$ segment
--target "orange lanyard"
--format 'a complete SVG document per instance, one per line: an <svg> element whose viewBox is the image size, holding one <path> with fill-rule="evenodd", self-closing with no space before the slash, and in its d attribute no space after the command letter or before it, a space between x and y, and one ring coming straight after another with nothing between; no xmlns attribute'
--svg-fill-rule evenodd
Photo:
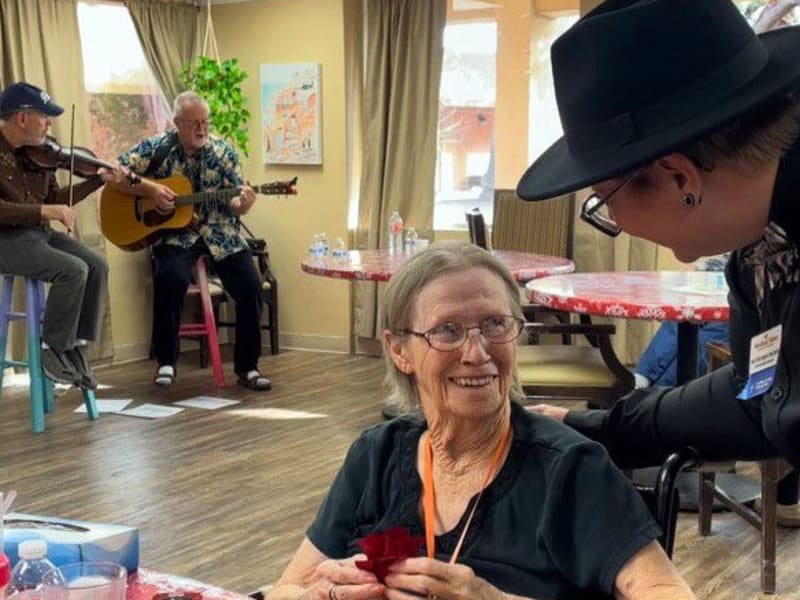
<svg viewBox="0 0 800 600"><path fill-rule="evenodd" d="M433 454L429 436L425 436L422 447L423 457L423 511L425 531L427 556L433 559L435 552L435 496L433 478ZM458 557L466 535L483 493L497 469L500 461L509 443L511 430L510 425L499 441L495 450L479 494L464 525L461 535L448 563L454 564Z"/></svg>

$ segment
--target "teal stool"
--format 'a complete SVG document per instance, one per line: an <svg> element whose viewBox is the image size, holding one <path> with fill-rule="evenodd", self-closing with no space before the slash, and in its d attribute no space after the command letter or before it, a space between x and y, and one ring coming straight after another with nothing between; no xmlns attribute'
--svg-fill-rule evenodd
<svg viewBox="0 0 800 600"><path fill-rule="evenodd" d="M4 275L0 297L0 395L2 391L3 372L9 367L27 367L29 372L30 388L31 428L35 434L44 431L44 414L53 411L53 382L44 375L41 366L41 354L40 325L44 310L44 285L42 281L25 277L25 312L16 312L12 310L12 299L14 276ZM22 319L26 320L27 361L6 360L5 356L10 322ZM90 390L83 390L83 397L89 418L94 421L98 415L94 392Z"/></svg>

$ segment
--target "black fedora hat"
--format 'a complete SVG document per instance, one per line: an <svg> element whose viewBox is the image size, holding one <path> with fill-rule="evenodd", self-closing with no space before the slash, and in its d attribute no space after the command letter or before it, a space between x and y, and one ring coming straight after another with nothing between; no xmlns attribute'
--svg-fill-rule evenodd
<svg viewBox="0 0 800 600"><path fill-rule="evenodd" d="M608 0L587 14L552 45L552 61L556 96L564 134L526 170L518 185L517 194L525 200L541 200L570 192L630 171L730 123L745 112L800 86L800 27L788 27L757 36L731 0Z"/></svg>

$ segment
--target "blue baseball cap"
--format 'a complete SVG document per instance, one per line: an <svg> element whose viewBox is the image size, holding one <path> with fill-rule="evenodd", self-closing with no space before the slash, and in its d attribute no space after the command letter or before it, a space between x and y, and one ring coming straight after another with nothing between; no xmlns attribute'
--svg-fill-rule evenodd
<svg viewBox="0 0 800 600"><path fill-rule="evenodd" d="M18 82L8 85L0 94L0 114L5 114L24 109L32 109L49 116L57 116L62 114L64 109L53 102L51 97L46 92L35 86L24 82Z"/></svg>

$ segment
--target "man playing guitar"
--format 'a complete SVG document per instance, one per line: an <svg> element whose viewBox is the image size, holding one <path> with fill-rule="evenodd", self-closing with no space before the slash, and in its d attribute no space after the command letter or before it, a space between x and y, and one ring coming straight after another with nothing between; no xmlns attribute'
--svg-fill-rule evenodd
<svg viewBox="0 0 800 600"><path fill-rule="evenodd" d="M179 347L178 333L184 296L190 283L192 267L200 255L210 256L214 271L218 274L225 290L234 299L236 310L234 368L240 384L255 390L269 390L271 381L258 371L258 362L261 352L261 281L246 241L239 231L238 217L248 212L256 198L254 190L243 182L239 160L234 150L223 140L209 136L209 106L203 99L193 92L183 92L174 101L173 120L177 129L143 140L120 157L119 162L135 173L160 179L179 173L187 178L196 192L236 187L240 193L229 200L222 199L198 205L196 222L186 228L167 232L152 246L154 289L153 346L158 367L154 383L168 387L175 378ZM133 196L147 196L155 201L157 210L169 213L176 209L176 192L157 181L144 179L136 185L109 184L114 191Z"/></svg>

